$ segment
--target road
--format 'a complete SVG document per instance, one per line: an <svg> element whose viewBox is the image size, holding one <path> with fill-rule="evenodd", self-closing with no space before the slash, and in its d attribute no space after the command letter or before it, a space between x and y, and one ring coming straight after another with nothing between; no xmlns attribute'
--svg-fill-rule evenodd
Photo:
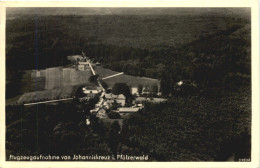
<svg viewBox="0 0 260 168"><path fill-rule="evenodd" d="M70 100L74 99L72 98L67 98L65 99L60 99L56 100L44 101L32 103L27 103L23 105L25 106L33 105L40 104L51 103L56 102Z"/></svg>
<svg viewBox="0 0 260 168"><path fill-rule="evenodd" d="M124 72L120 72L122 73L119 73L109 76L102 78L102 80L108 79L116 76L124 74Z"/></svg>
<svg viewBox="0 0 260 168"><path fill-rule="evenodd" d="M96 74L90 62L89 61L89 66L93 74L93 75L97 75Z"/></svg>

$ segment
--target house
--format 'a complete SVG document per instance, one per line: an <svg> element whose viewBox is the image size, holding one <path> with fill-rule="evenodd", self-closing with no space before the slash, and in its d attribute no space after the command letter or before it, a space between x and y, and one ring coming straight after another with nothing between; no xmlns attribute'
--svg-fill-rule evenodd
<svg viewBox="0 0 260 168"><path fill-rule="evenodd" d="M82 59L84 57L81 55L74 55L72 56L67 56L67 60L71 61L75 61L79 59Z"/></svg>
<svg viewBox="0 0 260 168"><path fill-rule="evenodd" d="M139 96L138 87L131 87L131 93L132 95L136 95Z"/></svg>
<svg viewBox="0 0 260 168"><path fill-rule="evenodd" d="M141 97L137 97L134 102L134 104L141 104L142 103L143 104L145 102L155 103L159 103L167 101L167 99L163 98L153 98Z"/></svg>
<svg viewBox="0 0 260 168"><path fill-rule="evenodd" d="M179 86L181 86L183 83L183 81L180 81L176 84Z"/></svg>
<svg viewBox="0 0 260 168"><path fill-rule="evenodd" d="M96 117L97 117L101 119L102 118L108 118L108 115L106 114L106 110L102 108L97 112Z"/></svg>
<svg viewBox="0 0 260 168"><path fill-rule="evenodd" d="M117 96L116 101L118 104L121 104L121 106L125 106L126 98L123 94L121 94Z"/></svg>
<svg viewBox="0 0 260 168"><path fill-rule="evenodd" d="M86 121L86 125L90 125L90 121L87 117Z"/></svg>
<svg viewBox="0 0 260 168"><path fill-rule="evenodd" d="M137 104L136 104L131 107L133 108L138 107L139 109L143 109L144 107L145 106L141 103Z"/></svg>
<svg viewBox="0 0 260 168"><path fill-rule="evenodd" d="M109 103L105 102L104 101L103 107L107 109L109 109L111 106Z"/></svg>
<svg viewBox="0 0 260 168"><path fill-rule="evenodd" d="M90 84L86 84L85 87L82 88L82 90L98 90L98 88L96 84L94 84L88 83Z"/></svg>
<svg viewBox="0 0 260 168"><path fill-rule="evenodd" d="M140 108L138 107L120 107L122 108L118 108L118 112L121 113L134 113L138 112Z"/></svg>
<svg viewBox="0 0 260 168"><path fill-rule="evenodd" d="M107 103L109 104L113 104L114 102L115 101L122 106L125 106L126 98L123 94L115 95L111 93L107 94L105 94L104 97L105 98Z"/></svg>
<svg viewBox="0 0 260 168"><path fill-rule="evenodd" d="M101 92L100 88L93 84L90 84L86 85L86 86L82 88L82 92L87 96L84 96L88 99L93 98L98 96Z"/></svg>
<svg viewBox="0 0 260 168"><path fill-rule="evenodd" d="M78 61L78 64L81 65L85 65L89 66L89 61L88 61L82 60L84 61Z"/></svg>
<svg viewBox="0 0 260 168"><path fill-rule="evenodd" d="M77 66L78 70L83 71L87 70L88 68L89 70L89 63L90 63L87 59L83 58L82 59L78 59L77 64Z"/></svg>
<svg viewBox="0 0 260 168"><path fill-rule="evenodd" d="M99 86L98 88L97 86L97 90L100 94L103 90L103 88Z"/></svg>
<svg viewBox="0 0 260 168"><path fill-rule="evenodd" d="M121 117L125 117L131 113L136 113L141 109L138 107L121 107L123 108L118 108L117 112L119 113Z"/></svg>
<svg viewBox="0 0 260 168"><path fill-rule="evenodd" d="M98 112L99 108L97 108L90 110L90 112L91 114L96 113Z"/></svg>
<svg viewBox="0 0 260 168"><path fill-rule="evenodd" d="M89 69L88 65L83 64L79 64L77 68L79 71L85 71Z"/></svg>
<svg viewBox="0 0 260 168"><path fill-rule="evenodd" d="M101 92L101 91L98 87L94 86L95 87L91 87L85 86L87 87L83 87L82 90L84 94L91 94L89 93L97 94Z"/></svg>
<svg viewBox="0 0 260 168"><path fill-rule="evenodd" d="M92 93L92 92L88 94L87 93L87 97L90 99L92 99L96 97L97 95L97 93Z"/></svg>
<svg viewBox="0 0 260 168"><path fill-rule="evenodd" d="M97 94L100 92L97 90L89 90L83 89L83 93L86 94L91 94L89 93Z"/></svg>
<svg viewBox="0 0 260 168"><path fill-rule="evenodd" d="M109 100L114 100L116 97L117 96L111 93L105 93L105 95L104 95L106 100L109 102Z"/></svg>
<svg viewBox="0 0 260 168"><path fill-rule="evenodd" d="M87 90L83 88L81 89L83 89L83 93L86 94L85 99L90 100L88 99L96 98L94 97L98 96L99 92L96 90Z"/></svg>
<svg viewBox="0 0 260 168"><path fill-rule="evenodd" d="M143 94L148 94L146 95L152 94L161 95L161 92L159 90L159 86L157 85L153 85L151 86L147 86L143 88L142 93Z"/></svg>

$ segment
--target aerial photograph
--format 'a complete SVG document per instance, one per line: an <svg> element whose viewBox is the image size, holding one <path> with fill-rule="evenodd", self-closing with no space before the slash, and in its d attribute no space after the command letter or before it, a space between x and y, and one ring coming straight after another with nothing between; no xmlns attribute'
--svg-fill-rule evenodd
<svg viewBox="0 0 260 168"><path fill-rule="evenodd" d="M234 8L213 8L207 7L201 8L167 7L161 8L133 7L6 7L5 74L5 161L72 161L89 162L93 161L122 162L183 162L194 161L203 162L207 161L218 162L251 162L252 91L251 86L251 8L240 7Z"/></svg>

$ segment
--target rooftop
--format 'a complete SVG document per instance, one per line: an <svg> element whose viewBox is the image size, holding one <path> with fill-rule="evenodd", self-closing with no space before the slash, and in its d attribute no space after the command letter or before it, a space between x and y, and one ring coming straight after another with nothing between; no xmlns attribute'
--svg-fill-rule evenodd
<svg viewBox="0 0 260 168"><path fill-rule="evenodd" d="M124 107L126 108L118 108L118 111L121 112L137 112L140 108L139 107L135 108L130 108L132 107L128 108Z"/></svg>
<svg viewBox="0 0 260 168"><path fill-rule="evenodd" d="M113 99L111 98L118 99L125 99L126 98L123 94L115 95L111 93L107 94L105 94L105 98L108 99Z"/></svg>
<svg viewBox="0 0 260 168"><path fill-rule="evenodd" d="M87 94L91 93L96 94L100 93L96 90L83 90L83 93Z"/></svg>

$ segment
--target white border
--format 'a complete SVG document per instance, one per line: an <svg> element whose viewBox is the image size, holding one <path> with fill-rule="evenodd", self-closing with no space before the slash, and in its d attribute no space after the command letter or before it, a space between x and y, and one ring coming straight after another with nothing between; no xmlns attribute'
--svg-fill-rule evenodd
<svg viewBox="0 0 260 168"><path fill-rule="evenodd" d="M164 167L198 167L202 168L207 167L214 167L245 168L255 168L259 167L259 89L259 25L258 4L258 0L204 0L200 1L190 0L179 1L174 1L79 1L75 2L63 1L49 2L51 1L31 2L0 1L0 75L1 79L0 88L1 99L0 112L0 131L1 135L0 144L0 167L8 167L13 168L17 167L21 168L34 167L114 167L112 168L121 167L147 167L151 168ZM251 7L252 23L251 21L252 39L252 112L252 158L251 162L177 162L17 162L5 161L5 83L5 7Z"/></svg>

